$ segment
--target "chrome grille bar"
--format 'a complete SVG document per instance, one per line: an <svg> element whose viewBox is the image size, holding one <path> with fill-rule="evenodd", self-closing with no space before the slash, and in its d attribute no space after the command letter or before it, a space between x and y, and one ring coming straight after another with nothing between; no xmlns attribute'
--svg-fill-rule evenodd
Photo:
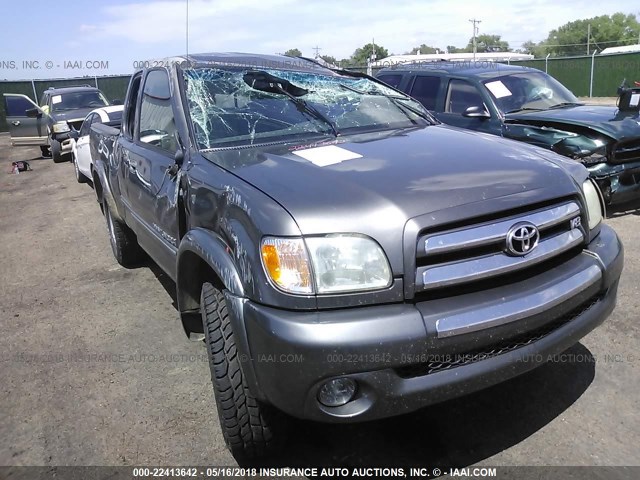
<svg viewBox="0 0 640 480"><path fill-rule="evenodd" d="M580 215L580 206L575 202L569 202L544 210L469 228L430 235L421 238L418 243L419 247L417 254L418 258L453 252L473 247L477 247L503 241L509 229L517 222L529 222L537 226L540 231L547 229L568 221Z"/></svg>
<svg viewBox="0 0 640 480"><path fill-rule="evenodd" d="M502 252L480 257L474 257L460 261L418 267L416 274L416 290L421 291L466 283L476 280L488 278L522 269L536 264L567 251L576 246L580 245L584 240L584 234L578 227L543 240L538 245L531 253L521 257L513 257ZM514 221L510 220L507 224L512 225Z"/></svg>

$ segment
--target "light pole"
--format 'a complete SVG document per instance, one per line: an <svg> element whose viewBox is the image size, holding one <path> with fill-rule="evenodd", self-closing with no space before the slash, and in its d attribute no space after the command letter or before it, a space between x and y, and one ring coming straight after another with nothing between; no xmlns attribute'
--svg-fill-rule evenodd
<svg viewBox="0 0 640 480"><path fill-rule="evenodd" d="M472 39L473 47L473 59L475 63L475 59L476 61L477 45L476 36L478 32L478 27L475 25L481 23L481 20L478 20L474 18L475 19L469 19L469 20L473 25L473 35Z"/></svg>

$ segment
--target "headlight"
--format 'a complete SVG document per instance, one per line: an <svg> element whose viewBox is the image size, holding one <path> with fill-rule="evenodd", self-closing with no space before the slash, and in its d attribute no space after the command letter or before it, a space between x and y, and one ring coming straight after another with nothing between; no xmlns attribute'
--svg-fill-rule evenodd
<svg viewBox="0 0 640 480"><path fill-rule="evenodd" d="M316 293L321 294L337 293L381 289L390 286L392 281L391 271L387 258L379 245L370 238L358 235L337 234L320 237L300 238L280 238L268 237L262 240L261 255L264 268L267 274L277 287L289 293L306 294Z"/></svg>
<svg viewBox="0 0 640 480"><path fill-rule="evenodd" d="M60 122L56 122L53 126L53 132L56 133L62 133L69 132L70 128L67 122L62 121Z"/></svg>
<svg viewBox="0 0 640 480"><path fill-rule="evenodd" d="M603 220L603 206L600 193L598 188L592 180L588 179L583 184L583 191L587 209L589 230L592 230Z"/></svg>
<svg viewBox="0 0 640 480"><path fill-rule="evenodd" d="M350 235L333 235L329 236L305 238L309 250L314 272L317 294L328 293L369 290L385 288L392 284L391 271L386 257L380 246L369 237Z"/></svg>

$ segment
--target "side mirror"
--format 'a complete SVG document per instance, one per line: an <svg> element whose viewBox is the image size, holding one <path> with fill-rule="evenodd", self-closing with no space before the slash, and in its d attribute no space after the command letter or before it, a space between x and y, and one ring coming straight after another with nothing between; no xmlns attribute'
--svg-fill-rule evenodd
<svg viewBox="0 0 640 480"><path fill-rule="evenodd" d="M182 165L184 161L184 153L181 146L179 146L174 155L174 164L169 167L167 171L171 176L175 176L178 172Z"/></svg>
<svg viewBox="0 0 640 480"><path fill-rule="evenodd" d="M25 110L25 113L27 117L32 118L38 118L42 117L42 112L37 108L36 107L29 109Z"/></svg>
<svg viewBox="0 0 640 480"><path fill-rule="evenodd" d="M176 151L174 155L174 160L175 164L179 167L183 165L184 159L184 153L181 147L179 147Z"/></svg>
<svg viewBox="0 0 640 480"><path fill-rule="evenodd" d="M462 114L463 116L469 118L473 118L486 119L490 118L490 114L485 109L483 106L469 106Z"/></svg>
<svg viewBox="0 0 640 480"><path fill-rule="evenodd" d="M112 99L111 104L113 106L119 105L123 105L123 101L120 99Z"/></svg>

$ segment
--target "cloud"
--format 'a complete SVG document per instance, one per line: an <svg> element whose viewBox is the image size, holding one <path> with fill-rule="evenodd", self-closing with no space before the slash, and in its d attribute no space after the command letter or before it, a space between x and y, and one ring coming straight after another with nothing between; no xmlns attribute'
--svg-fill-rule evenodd
<svg viewBox="0 0 640 480"><path fill-rule="evenodd" d="M336 0L326 0L321 3L290 0L189 0L189 51L249 51L263 53L282 52L290 48L299 48L307 55L312 55L314 46L322 47L321 53L343 58L373 38L391 52L402 53L422 43L442 48L448 45L465 46L472 34L472 27L468 20L475 17L481 20L480 33L498 34L516 48L526 40L542 41L550 30L575 19L628 10L628 2L612 0L606 3L594 0L583 1L578 12L574 4L558 4L549 0L506 1L488 0L479 4L470 0L461 0L454 3L447 0L423 1L400 0L392 3L381 0L364 2ZM133 51L138 47L165 49L167 55L185 50L187 35L187 3L183 0L160 0L106 5L99 12L99 22L92 12L92 23L80 23L79 32L89 32L94 40L126 40Z"/></svg>

